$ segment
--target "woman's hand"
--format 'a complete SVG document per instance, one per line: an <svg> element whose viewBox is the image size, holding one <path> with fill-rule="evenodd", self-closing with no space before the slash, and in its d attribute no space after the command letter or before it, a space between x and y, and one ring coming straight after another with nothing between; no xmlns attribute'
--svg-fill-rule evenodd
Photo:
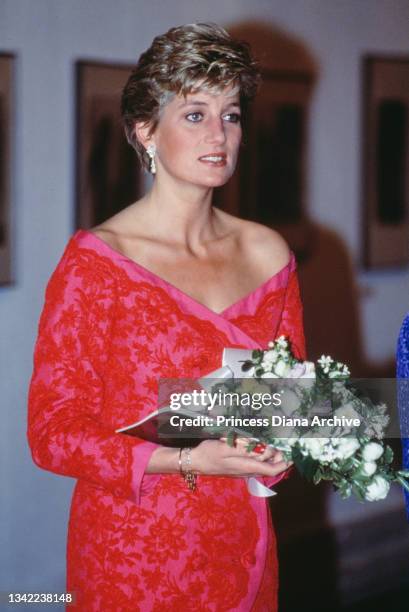
<svg viewBox="0 0 409 612"><path fill-rule="evenodd" d="M267 447L262 454L247 451L248 440L244 438L237 438L234 446L230 446L223 440L206 440L202 442L195 448L191 452L191 467L192 471L205 475L212 475L236 477L261 476L267 476L272 477L277 475L288 469L291 463L283 460L282 453L271 447Z"/></svg>

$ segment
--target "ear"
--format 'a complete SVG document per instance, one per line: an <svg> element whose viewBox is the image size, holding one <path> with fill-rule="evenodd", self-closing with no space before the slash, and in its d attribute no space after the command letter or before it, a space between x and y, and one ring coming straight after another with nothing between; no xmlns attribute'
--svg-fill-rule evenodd
<svg viewBox="0 0 409 612"><path fill-rule="evenodd" d="M149 146L148 145L153 143L152 126L150 123L145 123L137 122L134 129L137 140L142 144L145 149Z"/></svg>

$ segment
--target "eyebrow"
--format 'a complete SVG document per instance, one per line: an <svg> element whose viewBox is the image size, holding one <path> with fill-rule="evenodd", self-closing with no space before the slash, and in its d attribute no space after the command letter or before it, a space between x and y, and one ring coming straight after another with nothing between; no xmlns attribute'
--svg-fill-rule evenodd
<svg viewBox="0 0 409 612"><path fill-rule="evenodd" d="M198 100L188 100L190 101L185 101L181 102L178 106L178 108L183 108L187 106L208 106L208 103ZM236 107L240 109L240 105L238 101L234 101L236 102L231 102L227 104L227 107Z"/></svg>

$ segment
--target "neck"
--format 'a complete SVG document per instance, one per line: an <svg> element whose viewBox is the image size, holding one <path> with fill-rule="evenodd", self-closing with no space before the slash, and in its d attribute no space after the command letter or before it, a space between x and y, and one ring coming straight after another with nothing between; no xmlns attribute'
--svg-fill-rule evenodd
<svg viewBox="0 0 409 612"><path fill-rule="evenodd" d="M163 240L167 242L173 242L190 253L199 255L203 250L205 243L218 237L218 222L219 216L212 206L212 199L213 189L190 184L177 182L173 179L163 178L160 182L156 177L152 188L143 199L143 205L153 234L159 240Z"/></svg>

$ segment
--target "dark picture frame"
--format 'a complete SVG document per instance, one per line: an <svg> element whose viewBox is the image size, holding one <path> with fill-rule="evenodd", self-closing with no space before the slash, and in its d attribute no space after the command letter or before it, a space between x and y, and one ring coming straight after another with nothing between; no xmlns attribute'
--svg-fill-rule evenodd
<svg viewBox="0 0 409 612"><path fill-rule="evenodd" d="M363 81L364 85L363 110L364 143L363 162L364 187L363 192L363 259L365 267L369 269L390 266L408 265L409 261L409 56L371 56L363 58Z"/></svg>
<svg viewBox="0 0 409 612"><path fill-rule="evenodd" d="M11 186L12 178L12 136L14 128L13 107L13 81L15 58L14 54L0 53L0 60L0 284L9 284L13 282L12 265L12 200Z"/></svg>
<svg viewBox="0 0 409 612"><path fill-rule="evenodd" d="M113 215L129 204L141 197L143 188L143 172L135 152L126 140L120 117L120 101L122 90L129 76L133 66L125 64L79 60L75 65L76 75L77 124L76 151L76 205L75 222L76 228L88 229L100 223Z"/></svg>

